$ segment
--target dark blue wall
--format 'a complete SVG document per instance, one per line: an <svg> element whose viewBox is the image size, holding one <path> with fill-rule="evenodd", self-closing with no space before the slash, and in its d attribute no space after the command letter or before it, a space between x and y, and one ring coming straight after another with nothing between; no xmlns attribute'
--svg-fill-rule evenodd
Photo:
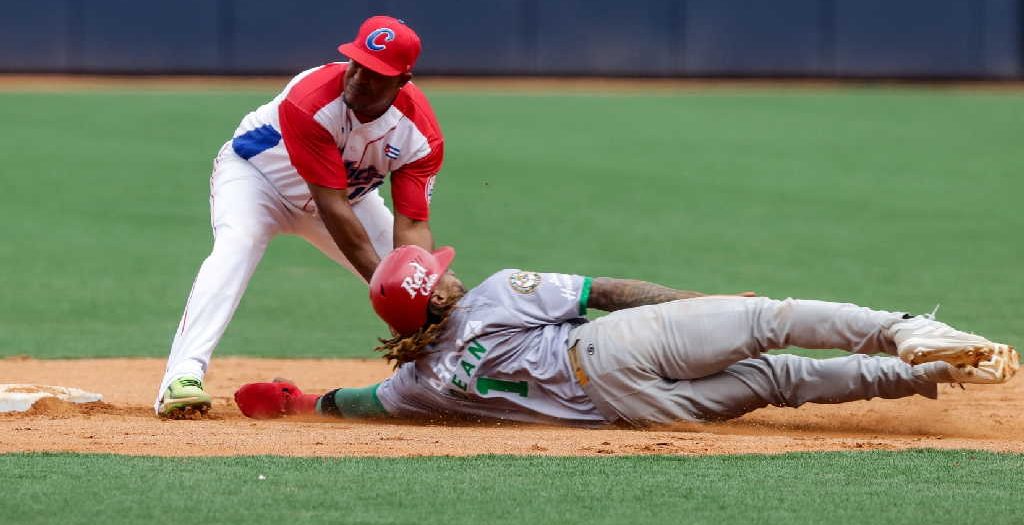
<svg viewBox="0 0 1024 525"><path fill-rule="evenodd" d="M307 0L291 4L268 0L175 0L171 2L140 2L136 0L37 0L5 3L0 21L0 71L21 72L286 74L339 58L335 46L353 36L361 19L384 12L403 18L421 34L425 48L416 72L423 74L491 74L546 75L921 77L1021 78L1024 73L1024 0L596 0L497 0L472 2L451 0Z"/></svg>

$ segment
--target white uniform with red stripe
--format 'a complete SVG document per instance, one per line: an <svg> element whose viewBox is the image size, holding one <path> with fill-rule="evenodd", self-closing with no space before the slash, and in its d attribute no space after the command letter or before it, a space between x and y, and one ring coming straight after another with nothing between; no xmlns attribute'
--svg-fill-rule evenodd
<svg viewBox="0 0 1024 525"><path fill-rule="evenodd" d="M443 138L428 100L411 81L401 88L391 107L376 120L361 124L342 99L347 63L332 63L298 74L277 97L243 118L233 137L217 155L211 180L211 220L215 238L214 248L198 272L176 333L157 401L172 379L187 376L203 379L213 351L225 330L269 241L278 234L299 235L358 276L335 243L318 215L306 181L325 187L348 190L349 202L380 257L393 249L393 217L376 190L390 172L392 197L396 212L415 220L427 220L434 179L443 161Z"/></svg>
<svg viewBox="0 0 1024 525"><path fill-rule="evenodd" d="M434 177L440 168L443 156L443 139L429 103L418 87L411 83L406 85L386 113L372 122L361 124L346 106L341 97L347 63L334 63L306 71L296 76L279 96L246 116L236 131L232 144L234 152L249 161L294 205L306 210L312 203L306 181L330 188L348 189L350 202L357 202L380 185L388 173L392 173L392 194L397 212L416 220L426 220L429 215L429 199Z"/></svg>

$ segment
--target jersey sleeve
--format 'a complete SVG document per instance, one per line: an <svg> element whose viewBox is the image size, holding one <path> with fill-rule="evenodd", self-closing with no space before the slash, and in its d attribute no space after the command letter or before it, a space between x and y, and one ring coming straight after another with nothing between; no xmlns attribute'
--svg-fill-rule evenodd
<svg viewBox="0 0 1024 525"><path fill-rule="evenodd" d="M436 177L441 168L443 161L443 141L432 145L430 153L423 157L400 168L392 173L392 199L394 203L395 210L410 219L424 221L429 219L429 210Z"/></svg>
<svg viewBox="0 0 1024 525"><path fill-rule="evenodd" d="M308 182L333 189L347 189L347 176L341 154L333 138L328 131L309 114L286 98L279 106L279 119L284 144L293 165L300 176Z"/></svg>
<svg viewBox="0 0 1024 525"><path fill-rule="evenodd" d="M591 278L578 275L555 273L541 273L516 270L503 270L485 281L487 296L495 305L511 316L510 324L517 326L533 326L547 324L555 324L581 318L586 312L586 305L590 294Z"/></svg>
<svg viewBox="0 0 1024 525"><path fill-rule="evenodd" d="M377 399L386 412L395 418L410 419L424 418L435 416L444 410L436 402L437 398L431 394L429 387L417 377L417 362L408 362L402 364L394 374L380 383L376 391Z"/></svg>

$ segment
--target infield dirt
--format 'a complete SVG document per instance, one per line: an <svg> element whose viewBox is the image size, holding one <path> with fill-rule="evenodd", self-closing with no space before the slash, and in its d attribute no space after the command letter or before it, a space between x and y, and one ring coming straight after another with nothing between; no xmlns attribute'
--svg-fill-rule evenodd
<svg viewBox="0 0 1024 525"><path fill-rule="evenodd" d="M26 414L0 415L0 453L27 451L66 451L177 456L272 454L303 456L384 456L502 454L564 455L770 453L796 451L924 448L961 448L1024 452L1023 379L992 387L942 388L938 402L925 399L879 400L835 406L806 406L797 410L766 408L731 423L709 425L687 424L659 430L587 430L498 423L445 425L335 420L301 420L252 421L243 417L231 401L231 394L240 384L281 376L291 378L309 392L322 392L338 386L361 386L384 379L390 369L380 360L274 360L215 358L206 384L216 399L211 418L199 421L161 421L152 414L152 403L165 359L47 360L0 358L0 383L37 383L77 387L102 393L106 402L85 406L43 402ZM851 84L813 81L788 83L684 80L476 79L422 79L425 89L473 89L607 92L704 90L708 88L743 89L752 87L821 88ZM275 92L287 78L252 79L169 77L0 76L0 91L61 92L69 90L152 89L251 89ZM1024 89L1021 83L943 84L937 87L1018 91Z"/></svg>
<svg viewBox="0 0 1024 525"><path fill-rule="evenodd" d="M249 420L240 414L230 395L241 384L280 376L290 378L308 392L319 393L341 386L363 386L384 379L391 371L382 360L300 360L225 358L215 359L205 382L215 401L209 418L196 421L167 421L156 418L151 408L164 359L115 359L39 360L15 357L0 360L0 383L33 383L76 387L104 394L104 402L78 406L52 401L37 403L28 413L0 414L0 452L59 451L171 456L212 456L267 454L297 456L407 456L496 454L551 455L688 454L777 453L799 451L929 448L961 448L1024 453L1024 419L1018 417L1024 407L1024 381L994 386L941 387L938 402L919 397L897 400L876 400L838 405L807 405L799 409L768 407L731 422L718 424L683 424L656 430L606 429L579 429L494 422L464 423L412 423L318 419Z"/></svg>

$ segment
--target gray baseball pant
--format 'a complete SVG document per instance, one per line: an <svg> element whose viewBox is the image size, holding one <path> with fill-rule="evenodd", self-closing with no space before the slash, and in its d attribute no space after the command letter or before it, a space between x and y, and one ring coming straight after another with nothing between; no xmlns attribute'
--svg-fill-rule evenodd
<svg viewBox="0 0 1024 525"><path fill-rule="evenodd" d="M883 332L902 315L846 304L807 300L730 297L716 296L670 302L618 311L576 328L569 334L584 375L577 377L601 413L611 421L622 420L638 426L679 421L713 421L734 418L767 405L798 407L805 403L839 403L878 397L890 399L920 394L932 398L938 397L936 382L925 378L925 365L913 367L893 357L848 356L829 359L814 359L790 355L761 355L766 351L794 346L810 349L842 349L859 354L896 353L895 345Z"/></svg>

